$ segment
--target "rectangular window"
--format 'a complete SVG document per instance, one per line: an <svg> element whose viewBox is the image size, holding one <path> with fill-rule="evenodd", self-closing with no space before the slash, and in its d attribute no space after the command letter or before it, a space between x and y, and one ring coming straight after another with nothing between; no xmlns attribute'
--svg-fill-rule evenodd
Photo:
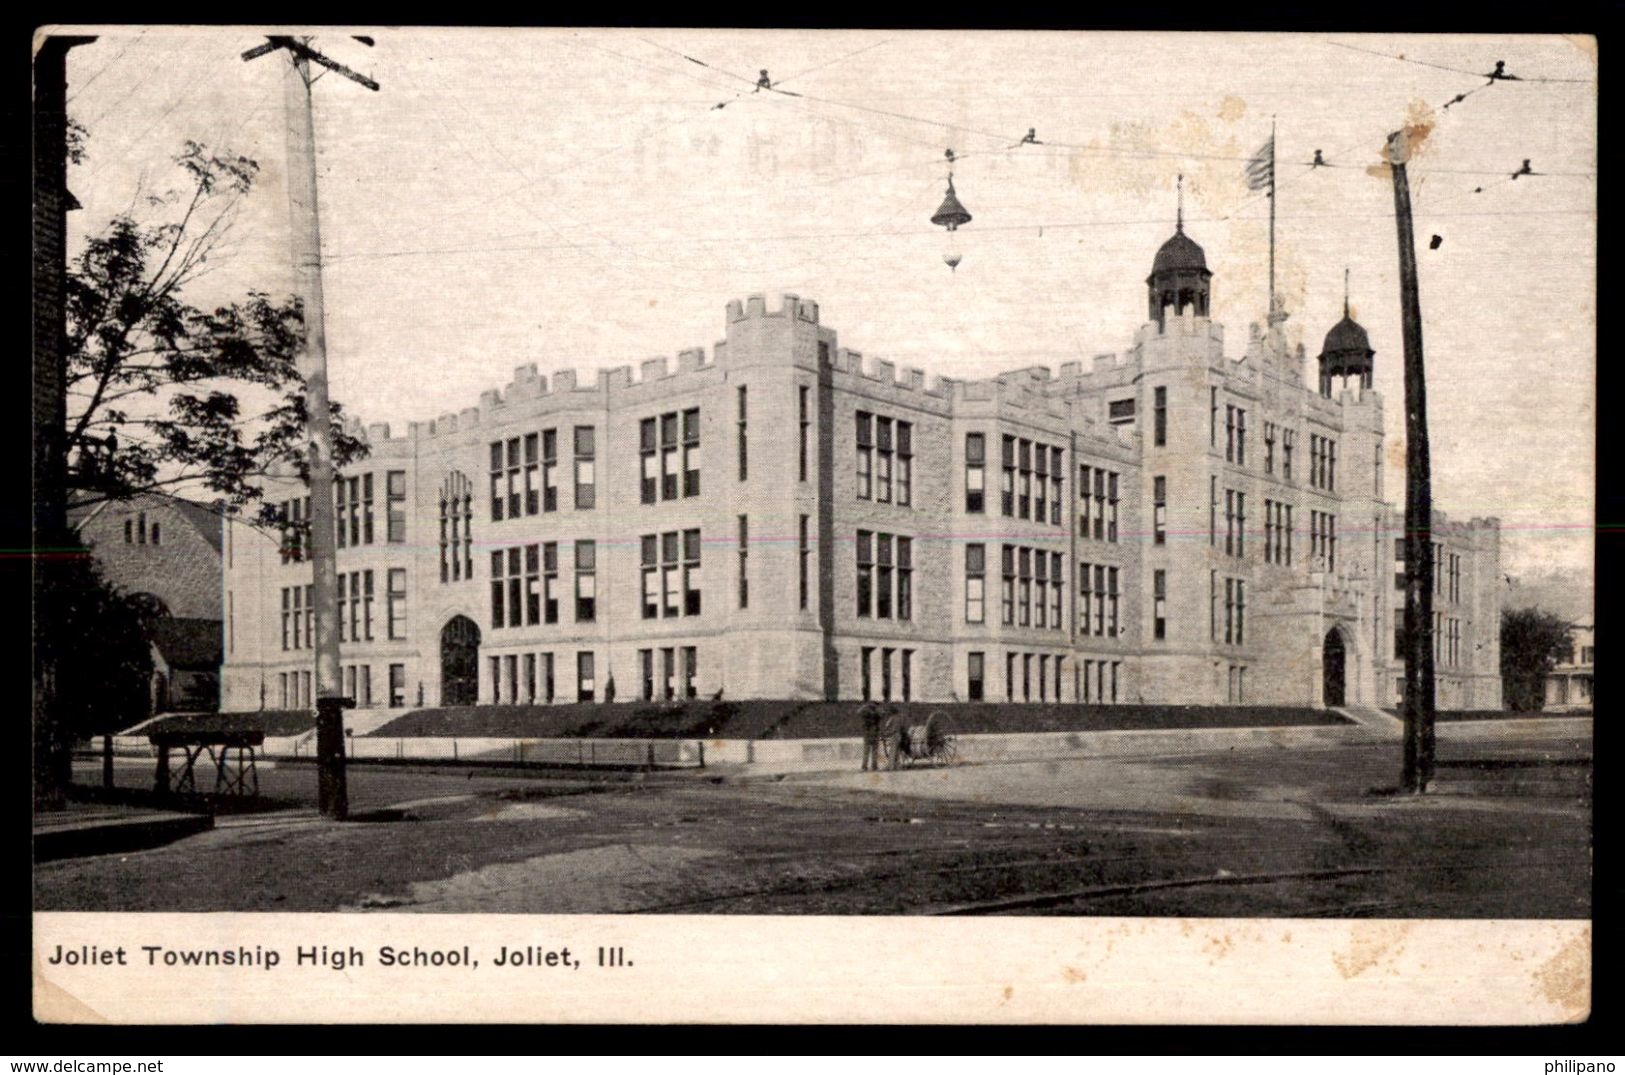
<svg viewBox="0 0 1625 1075"><path fill-rule="evenodd" d="M540 563L539 547L536 543L524 546L524 593L525 609L524 622L528 625L538 625L541 621Z"/></svg>
<svg viewBox="0 0 1625 1075"><path fill-rule="evenodd" d="M1031 442L1024 438L1018 440L1018 459L1019 483L1016 501L1016 515L1023 519L1031 518L1031 489L1032 483Z"/></svg>
<svg viewBox="0 0 1625 1075"><path fill-rule="evenodd" d="M696 528L684 530L682 537L684 605L684 615L697 616L701 614L702 606L702 574L700 529Z"/></svg>
<svg viewBox="0 0 1625 1075"><path fill-rule="evenodd" d="M1092 582L1093 576L1090 563L1080 562L1078 571L1080 604L1078 614L1078 633L1085 636L1092 635L1093 613L1093 598L1094 594Z"/></svg>
<svg viewBox="0 0 1625 1075"><path fill-rule="evenodd" d="M1003 545L1001 549L1002 603L1002 612L1001 623L1006 626L1014 626L1015 590L1015 548L1010 545Z"/></svg>
<svg viewBox="0 0 1625 1075"><path fill-rule="evenodd" d="M1106 472L1096 467L1093 473L1094 487L1095 511L1093 526L1093 538L1098 541L1105 540L1106 530Z"/></svg>
<svg viewBox="0 0 1625 1075"><path fill-rule="evenodd" d="M555 687L556 680L554 655L550 652L542 654L543 674L544 700L547 704L552 704L556 698Z"/></svg>
<svg viewBox="0 0 1625 1075"><path fill-rule="evenodd" d="M855 417L857 454L856 461L856 494L858 499L872 499L873 493L874 447L873 442L873 416L867 412L857 411Z"/></svg>
<svg viewBox="0 0 1625 1075"><path fill-rule="evenodd" d="M1235 640L1235 579L1227 577L1224 581L1224 593L1225 623L1224 640L1225 644L1233 644Z"/></svg>
<svg viewBox="0 0 1625 1075"><path fill-rule="evenodd" d="M1107 592L1109 603L1109 616L1106 635L1110 637L1118 636L1119 597L1119 567L1112 566L1108 568L1107 577Z"/></svg>
<svg viewBox="0 0 1625 1075"><path fill-rule="evenodd" d="M281 590L281 648L285 651L290 650L292 601L290 588L284 586Z"/></svg>
<svg viewBox="0 0 1625 1075"><path fill-rule="evenodd" d="M1153 499L1154 507L1153 530L1154 545L1166 545L1166 515L1167 511L1166 496L1166 476L1155 476L1153 480Z"/></svg>
<svg viewBox="0 0 1625 1075"><path fill-rule="evenodd" d="M661 567L659 551L660 542L658 534L642 535L641 542L642 611L642 618L650 619L659 618L661 589L660 574Z"/></svg>
<svg viewBox="0 0 1625 1075"><path fill-rule="evenodd" d="M1125 424L1133 421L1136 413L1136 400L1132 398L1110 401L1108 405L1108 421L1112 424Z"/></svg>
<svg viewBox="0 0 1625 1075"><path fill-rule="evenodd" d="M871 615L873 606L873 535L870 531L858 530L856 537L856 562L857 570L856 613L858 617L866 618Z"/></svg>
<svg viewBox="0 0 1625 1075"><path fill-rule="evenodd" d="M897 619L908 622L912 617L912 538L899 535L896 539L897 547L897 588L896 611Z"/></svg>
<svg viewBox="0 0 1625 1075"><path fill-rule="evenodd" d="M491 521L501 521L505 518L506 498L504 491L505 463L504 444L500 441L490 443L490 473L489 484Z"/></svg>
<svg viewBox="0 0 1625 1075"><path fill-rule="evenodd" d="M1236 601L1235 618L1235 644L1242 645L1245 641L1246 581L1238 578L1235 582L1235 597Z"/></svg>
<svg viewBox="0 0 1625 1075"><path fill-rule="evenodd" d="M1218 387L1210 387L1210 447L1216 447L1216 442L1218 415Z"/></svg>
<svg viewBox="0 0 1625 1075"><path fill-rule="evenodd" d="M897 421L896 426L897 443L896 448L896 504L907 507L912 505L912 423Z"/></svg>
<svg viewBox="0 0 1625 1075"><path fill-rule="evenodd" d="M876 598L875 607L876 618L887 619L892 618L893 548L893 539L891 534L879 533L875 535L876 562L875 583Z"/></svg>
<svg viewBox="0 0 1625 1075"><path fill-rule="evenodd" d="M661 416L659 424L660 430L660 453L661 495L663 500L678 499L679 487L678 460L678 414L673 412Z"/></svg>
<svg viewBox="0 0 1625 1075"><path fill-rule="evenodd" d="M654 504L658 501L659 473L658 425L655 418L640 419L639 434L640 472L640 501L644 504Z"/></svg>
<svg viewBox="0 0 1625 1075"><path fill-rule="evenodd" d="M1050 451L1051 457L1051 483L1050 524L1057 526L1062 525L1064 483L1063 478L1065 473L1063 451L1058 447L1052 447Z"/></svg>
<svg viewBox="0 0 1625 1075"><path fill-rule="evenodd" d="M1001 514L1006 517L1012 517L1015 512L1015 437L1005 436L1002 439L1001 459L1002 467L1001 492Z"/></svg>
<svg viewBox="0 0 1625 1075"><path fill-rule="evenodd" d="M517 704L519 691L517 655L510 654L503 657L503 672L502 683L506 683L508 700L510 704ZM498 683L498 693L500 694L501 683Z"/></svg>
<svg viewBox="0 0 1625 1075"><path fill-rule="evenodd" d="M1226 444L1225 457L1227 462L1232 463L1236 462L1236 420L1237 408L1233 405L1226 404Z"/></svg>
<svg viewBox="0 0 1625 1075"><path fill-rule="evenodd" d="M1166 610L1167 586L1166 571L1158 568L1154 571L1153 600L1153 637L1158 640L1166 639Z"/></svg>
<svg viewBox="0 0 1625 1075"><path fill-rule="evenodd" d="M683 498L698 496L701 490L701 474L700 413L698 408L692 408L682 412L682 428Z"/></svg>
<svg viewBox="0 0 1625 1075"><path fill-rule="evenodd" d="M1158 386L1153 389L1154 417L1154 446L1166 446L1167 424L1167 387Z"/></svg>
<svg viewBox="0 0 1625 1075"><path fill-rule="evenodd" d="M596 682L595 675L594 656L593 652L578 652L577 657L578 702L589 703L595 701Z"/></svg>
<svg viewBox="0 0 1625 1075"><path fill-rule="evenodd" d="M967 513L982 513L985 509L985 436L980 433L968 433L965 439L965 509Z"/></svg>
<svg viewBox="0 0 1625 1075"><path fill-rule="evenodd" d="M808 515L802 513L799 517L798 552L798 585L799 609L806 610L809 606L810 564L810 520Z"/></svg>
<svg viewBox="0 0 1625 1075"><path fill-rule="evenodd" d="M661 658L661 697L666 700L672 700L675 696L676 660L675 649L671 647L663 647L660 652Z"/></svg>
<svg viewBox="0 0 1625 1075"><path fill-rule="evenodd" d="M406 672L405 665L400 663L389 664L389 707L394 708L400 708L406 706Z"/></svg>
<svg viewBox="0 0 1625 1075"><path fill-rule="evenodd" d="M862 699L867 701L872 699L871 661L874 650L874 647L860 647L860 670L861 692Z"/></svg>
<svg viewBox="0 0 1625 1075"><path fill-rule="evenodd" d="M543 545L543 603L544 623L555 624L559 621L558 543L550 542Z"/></svg>
<svg viewBox="0 0 1625 1075"><path fill-rule="evenodd" d="M576 588L576 622L594 622L596 617L596 543L592 540L576 540L575 546Z"/></svg>
<svg viewBox="0 0 1625 1075"><path fill-rule="evenodd" d="M1266 422L1264 428L1264 444L1265 448L1264 469L1266 474L1275 474L1275 445L1277 437L1277 426L1271 422Z"/></svg>
<svg viewBox="0 0 1625 1075"><path fill-rule="evenodd" d="M595 426L575 426L574 431L575 473L575 508L580 509L593 509L596 503Z"/></svg>
<svg viewBox="0 0 1625 1075"><path fill-rule="evenodd" d="M740 385L737 389L736 396L737 404L737 469L739 481L746 481L748 475L747 386Z"/></svg>
<svg viewBox="0 0 1625 1075"><path fill-rule="evenodd" d="M1091 536L1091 468L1087 465L1080 465L1079 472L1078 490L1080 505L1078 532L1079 536L1086 539Z"/></svg>
<svg viewBox="0 0 1625 1075"><path fill-rule="evenodd" d="M1051 583L1051 628L1058 630L1063 629L1062 611L1063 577L1063 555L1059 552L1052 552L1051 557L1052 578Z"/></svg>
<svg viewBox="0 0 1625 1075"><path fill-rule="evenodd" d="M972 652L968 654L967 667L967 696L969 701L976 702L983 701L985 693L984 680L984 652Z"/></svg>
<svg viewBox="0 0 1625 1075"><path fill-rule="evenodd" d="M748 557L749 553L748 538L748 517L742 514L738 516L737 559L738 572L737 577L738 607L744 609L749 607Z"/></svg>
<svg viewBox="0 0 1625 1075"><path fill-rule="evenodd" d="M1118 541L1119 508L1118 491L1119 476L1115 471L1108 474L1108 500L1107 505L1108 511L1106 540L1114 544Z"/></svg>
<svg viewBox="0 0 1625 1075"><path fill-rule="evenodd" d="M966 546L965 564L966 580L965 619L967 624L983 624L985 616L985 544L970 544Z"/></svg>
<svg viewBox="0 0 1625 1075"><path fill-rule="evenodd" d="M799 481L808 481L809 467L810 405L810 389L806 386L798 386L799 440L798 469Z"/></svg>
<svg viewBox="0 0 1625 1075"><path fill-rule="evenodd" d="M683 696L689 699L697 698L697 647L688 646L681 649L683 676Z"/></svg>
<svg viewBox="0 0 1625 1075"><path fill-rule="evenodd" d="M524 508L525 514L531 516L538 514L540 509L540 491L538 483L539 465L539 433L529 433L524 436L523 445L523 474Z"/></svg>
<svg viewBox="0 0 1625 1075"><path fill-rule="evenodd" d="M374 543L374 525L373 502L374 498L373 483L373 476L370 472L362 477L362 498L363 516L362 539L364 543L369 545ZM308 505L306 511L308 519Z"/></svg>
<svg viewBox="0 0 1625 1075"><path fill-rule="evenodd" d="M651 648L638 650L641 673L641 698L645 701L652 701L654 697L654 652Z"/></svg>
<svg viewBox="0 0 1625 1075"><path fill-rule="evenodd" d="M371 707L372 701L370 665L360 665L358 672L358 682L359 694L357 698L358 705L365 707Z"/></svg>
<svg viewBox="0 0 1625 1075"><path fill-rule="evenodd" d="M1012 652L1006 652L1006 677L1005 677L1007 700L1013 702L1015 695L1014 687L1015 683L1015 676L1016 654Z"/></svg>
<svg viewBox="0 0 1625 1075"><path fill-rule="evenodd" d="M876 416L875 421L876 442L875 447L875 502L888 503L892 502L894 449L893 438L893 421L889 418Z"/></svg>
<svg viewBox="0 0 1625 1075"><path fill-rule="evenodd" d="M892 701L892 664L895 650L888 647L881 650L880 668L881 674L881 697L883 701Z"/></svg>
<svg viewBox="0 0 1625 1075"><path fill-rule="evenodd" d="M556 511L558 506L558 463L557 430L550 429L542 431L542 476L543 510L547 512Z"/></svg>
<svg viewBox="0 0 1625 1075"><path fill-rule="evenodd" d="M537 684L536 675L537 670L536 663L536 655L532 653L526 653L523 658L524 681L523 696L525 703L532 704L536 702L536 688Z"/></svg>
<svg viewBox="0 0 1625 1075"><path fill-rule="evenodd" d="M1290 482L1293 476L1292 471L1293 452L1295 437L1295 431L1289 428L1281 430L1282 444L1282 475L1283 479Z"/></svg>
<svg viewBox="0 0 1625 1075"><path fill-rule="evenodd" d="M1031 549L1024 547L1017 548L1019 591L1017 602L1018 625L1024 627L1031 625Z"/></svg>
<svg viewBox="0 0 1625 1075"><path fill-rule="evenodd" d="M1246 410L1238 407L1236 411L1235 463L1239 466L1246 466Z"/></svg>
<svg viewBox="0 0 1625 1075"><path fill-rule="evenodd" d="M406 583L406 568L392 568L388 570L387 619L388 638L392 640L405 639L407 626Z"/></svg>

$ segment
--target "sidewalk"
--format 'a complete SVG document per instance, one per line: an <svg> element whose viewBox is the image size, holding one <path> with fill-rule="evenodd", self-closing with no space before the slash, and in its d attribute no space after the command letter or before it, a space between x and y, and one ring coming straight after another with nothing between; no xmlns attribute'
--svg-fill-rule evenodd
<svg viewBox="0 0 1625 1075"><path fill-rule="evenodd" d="M141 850L162 845L213 828L214 817L205 813L186 813L134 806L81 802L70 802L64 811L35 814L33 820L33 841L35 861L42 862L65 858Z"/></svg>

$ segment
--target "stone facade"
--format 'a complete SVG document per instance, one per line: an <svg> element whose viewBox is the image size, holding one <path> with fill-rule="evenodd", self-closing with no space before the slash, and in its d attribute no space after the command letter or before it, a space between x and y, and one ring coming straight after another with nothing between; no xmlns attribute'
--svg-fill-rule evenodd
<svg viewBox="0 0 1625 1075"><path fill-rule="evenodd" d="M123 502L106 502L73 513L72 525L103 569L106 579L126 592L148 594L158 599L172 616L185 619L222 620L222 552L223 526L221 517L208 507L164 495L142 494Z"/></svg>
<svg viewBox="0 0 1625 1075"><path fill-rule="evenodd" d="M772 310L762 295L727 304L725 338L713 347L600 372L591 383L522 366L506 389L484 392L479 406L410 426L403 437L380 425L364 430L373 451L340 492L344 691L364 706L604 699L612 678L616 697L987 699L1256 704L1394 704L1393 624L1402 604L1391 578L1398 515L1383 499L1383 399L1361 383L1326 395L1278 324L1254 329L1241 356L1226 356L1222 329L1204 316L1206 293L1143 324L1127 353L967 382L936 378L843 348L814 303L789 294ZM225 709L309 704L311 667L308 563L275 538L233 524L226 551ZM1453 523L1440 518L1436 535L1456 572L1440 608L1456 632L1439 665L1440 706L1487 707L1498 704L1498 522Z"/></svg>

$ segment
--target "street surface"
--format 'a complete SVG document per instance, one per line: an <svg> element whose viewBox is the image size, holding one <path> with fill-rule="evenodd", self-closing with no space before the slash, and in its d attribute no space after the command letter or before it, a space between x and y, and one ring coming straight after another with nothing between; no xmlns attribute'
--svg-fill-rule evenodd
<svg viewBox="0 0 1625 1075"><path fill-rule="evenodd" d="M666 774L561 774L357 767L349 773L354 822L324 822L310 806L219 818L216 829L152 850L39 864L35 871L37 907L42 910L313 911L384 909L425 912L862 914L965 913L1314 917L1590 917L1590 740L1453 743L1442 748L1437 793L1418 799L1396 795L1399 744L1256 750L1161 759L1081 759L867 773L753 774L747 769ZM315 773L305 766L261 771L264 794L314 803ZM118 782L141 787L151 770L132 762L119 765ZM100 770L87 761L77 779L92 784Z"/></svg>

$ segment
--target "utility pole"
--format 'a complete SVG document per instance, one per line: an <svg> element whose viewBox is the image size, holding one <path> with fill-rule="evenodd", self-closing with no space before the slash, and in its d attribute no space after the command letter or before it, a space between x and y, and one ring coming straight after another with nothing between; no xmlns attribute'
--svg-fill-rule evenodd
<svg viewBox="0 0 1625 1075"><path fill-rule="evenodd" d="M1434 776L1435 708L1433 641L1433 575L1431 471L1427 426L1422 326L1409 189L1405 166L1409 156L1408 134L1403 129L1388 136L1398 235L1406 419L1405 604L1405 656L1403 788L1417 795L1426 791Z"/></svg>
<svg viewBox="0 0 1625 1075"><path fill-rule="evenodd" d="M306 387L310 511L309 546L313 571L314 628L319 804L323 816L342 821L348 813L343 712L354 700L343 697L339 664L336 553L333 489L333 459L325 339L325 323L321 270L311 66L313 62L377 92L379 84L310 49L307 42L284 36L271 36L268 43L243 53L245 62L282 49L291 63L284 75L290 220L296 285L303 302L305 337L300 368Z"/></svg>

